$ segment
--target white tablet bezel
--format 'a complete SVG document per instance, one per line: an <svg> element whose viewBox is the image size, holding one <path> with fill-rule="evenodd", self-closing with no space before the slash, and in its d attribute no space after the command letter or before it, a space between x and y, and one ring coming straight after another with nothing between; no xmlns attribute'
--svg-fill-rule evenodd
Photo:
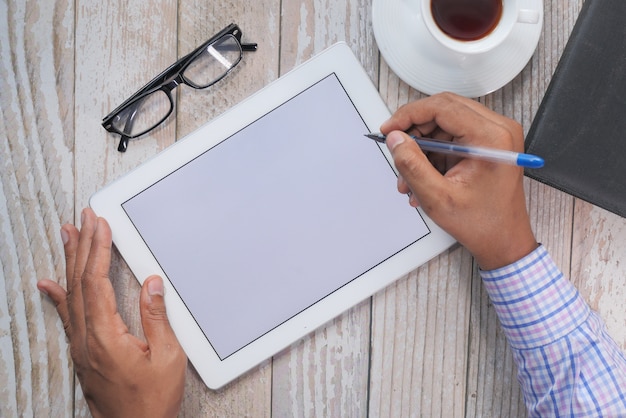
<svg viewBox="0 0 626 418"><path fill-rule="evenodd" d="M167 175L287 101L330 74L336 75L367 126L374 131L391 115L359 62L345 43L338 43L290 72L142 165L93 195L90 200L90 205L98 215L107 219L112 229L114 243L140 283L153 274L166 276L123 209L122 204ZM455 241L420 211L431 233L393 256L223 360L219 358L170 282L165 279L165 299L171 324L188 357L207 386L212 389L217 389L269 358L278 352L450 247ZM381 146L383 153L393 167L392 160L386 148Z"/></svg>

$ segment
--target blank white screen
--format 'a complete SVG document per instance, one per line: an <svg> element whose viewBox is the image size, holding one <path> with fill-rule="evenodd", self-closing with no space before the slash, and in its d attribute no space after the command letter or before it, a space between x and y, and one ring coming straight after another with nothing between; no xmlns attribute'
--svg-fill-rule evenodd
<svg viewBox="0 0 626 418"><path fill-rule="evenodd" d="M419 214L396 189L396 176L376 143L362 136L369 131L335 75L325 78L123 204L124 209L220 358L225 358L429 233Z"/></svg>

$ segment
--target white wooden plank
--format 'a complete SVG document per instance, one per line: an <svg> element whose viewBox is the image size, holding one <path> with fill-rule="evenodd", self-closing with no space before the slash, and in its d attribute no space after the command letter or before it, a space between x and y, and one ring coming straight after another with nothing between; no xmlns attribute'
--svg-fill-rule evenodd
<svg viewBox="0 0 626 418"><path fill-rule="evenodd" d="M36 280L45 277L56 278L63 272L62 249L58 236L59 218L71 211L73 186L70 153L65 143L66 127L64 113L71 104L72 94L58 94L57 88L68 83L72 76L68 69L74 64L64 60L71 52L72 27L56 28L54 23L68 23L66 8L32 2L6 2L1 5L2 31L0 38L2 54L0 68L6 83L0 94L3 112L1 157L3 192L6 201L1 216L6 233L2 251L3 281L10 326L9 336L13 347L13 376L6 379L15 385L7 390L14 391L18 415L67 415L73 404L68 354L63 331L52 305L43 299L36 288Z"/></svg>
<svg viewBox="0 0 626 418"><path fill-rule="evenodd" d="M117 148L118 137L108 133L100 126L102 118L133 93L177 59L177 1L127 1L110 0L77 4L76 17L75 40L76 49L75 86L76 93L74 110L75 120L75 206L78 214L82 208L87 206L90 195L103 186L129 171L174 141L175 123L170 123L141 139L130 142L127 153L118 153ZM121 316L135 335L142 336L139 315L139 286L118 253L114 251L111 274ZM75 416L90 416L82 393L77 385Z"/></svg>
<svg viewBox="0 0 626 418"><path fill-rule="evenodd" d="M363 325L369 323L371 301L367 300L360 304L300 341L295 343L288 349L274 357L273 368L272 412L277 416L290 416L313 417L326 416L339 417L347 416L354 417L365 416L367 409L367 379L362 376L367 372L369 360L369 328Z"/></svg>
<svg viewBox="0 0 626 418"><path fill-rule="evenodd" d="M321 0L306 0L299 2L283 2L281 37L281 73L284 73L335 43L343 41L349 45L373 81L376 82L378 70L378 57L371 22L371 2L362 0L343 0L339 1Z"/></svg>
<svg viewBox="0 0 626 418"><path fill-rule="evenodd" d="M274 358L272 401L272 413L278 416L365 416L367 408L367 395L369 328L369 303L365 302L336 319L331 323ZM285 73L338 41L345 41L351 48L372 79L376 81L378 59L371 29L371 5L369 1L348 1L308 0L300 2L282 2L280 55L280 74Z"/></svg>
<svg viewBox="0 0 626 418"><path fill-rule="evenodd" d="M238 4L228 1L207 2L203 1L190 1L181 3L179 10L178 46L180 55L188 52L230 23L236 23L243 33L242 42L258 42L258 51L246 52L237 68L224 79L209 89L198 91L185 87L180 88L177 112L177 138L182 137L237 104L275 79L278 74L280 11L280 1L266 0ZM209 390L194 371L188 373L182 416L271 416L271 390L272 372L271 363L268 361L217 392Z"/></svg>
<svg viewBox="0 0 626 418"><path fill-rule="evenodd" d="M593 309L599 312L607 327L609 333L623 349L626 349L626 253L626 219L580 200L576 200L575 211L575 224L573 242L573 257L571 279L580 292Z"/></svg>
<svg viewBox="0 0 626 418"><path fill-rule="evenodd" d="M372 333L370 413L374 416L438 416L459 417L464 416L465 398L465 371L467 367L467 356L465 345L468 338L469 306L469 277L471 270L471 259L467 251L460 247L455 247L375 296L372 317Z"/></svg>
<svg viewBox="0 0 626 418"><path fill-rule="evenodd" d="M10 173L10 168L4 163L1 168L2 178L0 182L0 233L2 237L2 245L0 249L0 381L6 382L4 386L0 391L0 416L18 416L18 400L21 408L26 408L26 412L32 412L32 406L28 399L18 399L18 389L16 373L20 372L15 359L14 350L18 351L17 356L20 356L21 347L19 335L15 335L22 329L16 325L15 307L9 309L9 292L13 283L8 283L7 277L19 276L17 255L14 244L15 240L11 226L9 212L6 203L13 196L4 192L3 182L4 184L6 174ZM6 138L3 119L0 119L0 134ZM4 151L0 156L3 157L0 161L6 161L6 155ZM16 304L16 300L11 300L12 305Z"/></svg>

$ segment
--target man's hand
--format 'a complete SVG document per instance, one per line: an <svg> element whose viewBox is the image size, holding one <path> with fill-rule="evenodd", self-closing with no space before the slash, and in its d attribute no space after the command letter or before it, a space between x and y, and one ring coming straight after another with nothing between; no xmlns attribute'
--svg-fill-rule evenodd
<svg viewBox="0 0 626 418"><path fill-rule="evenodd" d="M451 94L445 93L405 105L380 127L383 134L387 134L387 143L400 174L398 189L401 193L411 193L410 203L414 206L420 205L432 220L453 236L472 253L482 269L489 270L508 265L533 251L538 245L532 232L526 208L523 187L523 170L518 167L432 153L425 155L416 143L408 137L407 132L420 136L519 152L523 152L523 131L519 124L486 108L477 102Z"/></svg>
<svg viewBox="0 0 626 418"><path fill-rule="evenodd" d="M110 229L105 219L97 218L91 209L84 209L81 230L71 225L64 225L61 231L66 258L67 292L52 280L43 280L38 283L38 288L53 300L70 343L70 349L76 372L93 416L120 417L173 417L178 413L182 401L187 359L171 328L166 315L163 295L164 291L162 279L156 275L145 280L140 297L140 310L146 343L129 333L117 310L114 292L109 277L112 240Z"/></svg>

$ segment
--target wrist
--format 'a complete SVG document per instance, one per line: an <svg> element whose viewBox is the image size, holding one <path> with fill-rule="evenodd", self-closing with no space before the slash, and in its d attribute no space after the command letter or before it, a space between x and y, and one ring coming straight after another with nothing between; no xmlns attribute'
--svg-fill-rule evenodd
<svg viewBox="0 0 626 418"><path fill-rule="evenodd" d="M523 238L513 238L500 243L490 243L485 250L478 253L474 253L473 255L480 269L484 271L489 271L504 267L514 263L520 260L536 250L539 245L532 232Z"/></svg>

